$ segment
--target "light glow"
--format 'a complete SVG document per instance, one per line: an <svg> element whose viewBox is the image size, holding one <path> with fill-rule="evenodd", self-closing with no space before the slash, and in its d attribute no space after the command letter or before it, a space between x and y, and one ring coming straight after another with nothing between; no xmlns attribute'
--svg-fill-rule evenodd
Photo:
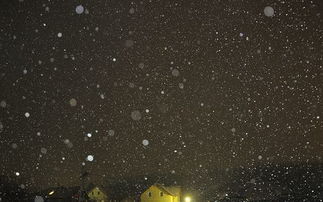
<svg viewBox="0 0 323 202"><path fill-rule="evenodd" d="M187 197L189 196L185 197L185 202L191 202L191 197Z"/></svg>

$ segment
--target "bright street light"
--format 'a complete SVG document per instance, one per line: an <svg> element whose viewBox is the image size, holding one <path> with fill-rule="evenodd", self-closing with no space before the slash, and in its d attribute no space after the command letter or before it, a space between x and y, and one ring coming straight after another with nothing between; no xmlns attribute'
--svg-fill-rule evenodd
<svg viewBox="0 0 323 202"><path fill-rule="evenodd" d="M188 197L185 197L184 201L187 202L191 202L191 197L187 196Z"/></svg>

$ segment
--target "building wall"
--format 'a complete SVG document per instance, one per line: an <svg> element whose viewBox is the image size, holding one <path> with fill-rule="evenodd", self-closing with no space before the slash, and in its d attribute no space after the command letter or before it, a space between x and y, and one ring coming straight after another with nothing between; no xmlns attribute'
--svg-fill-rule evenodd
<svg viewBox="0 0 323 202"><path fill-rule="evenodd" d="M180 202L179 199L179 197L175 196L168 195L168 194L163 192L155 186L152 186L148 189L143 193L142 193L140 198L141 200L141 202Z"/></svg>

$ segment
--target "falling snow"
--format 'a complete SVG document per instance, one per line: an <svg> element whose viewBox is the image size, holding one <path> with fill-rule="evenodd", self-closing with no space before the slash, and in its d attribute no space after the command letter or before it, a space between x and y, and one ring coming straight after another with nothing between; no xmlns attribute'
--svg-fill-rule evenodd
<svg viewBox="0 0 323 202"><path fill-rule="evenodd" d="M145 139L142 141L142 143L144 146L148 146L149 145L149 141Z"/></svg>
<svg viewBox="0 0 323 202"><path fill-rule="evenodd" d="M78 14L82 14L84 11L84 7L82 5L78 5L75 9L76 13Z"/></svg>
<svg viewBox="0 0 323 202"><path fill-rule="evenodd" d="M47 153L47 149L45 148L41 148L41 152L42 154L46 154Z"/></svg>
<svg viewBox="0 0 323 202"><path fill-rule="evenodd" d="M6 101L2 100L0 103L0 107L5 108L6 108L7 104Z"/></svg>
<svg viewBox="0 0 323 202"><path fill-rule="evenodd" d="M88 155L86 158L87 161L93 161L94 160L94 156L92 155Z"/></svg>
<svg viewBox="0 0 323 202"><path fill-rule="evenodd" d="M81 188L96 186L108 190L112 200L120 201L130 197L139 197L145 188L155 183L179 186L192 195L192 201L299 201L322 201L323 125L322 115L323 33L322 4L320 0L304 1L245 1L241 2L229 1L89 1L85 2L5 0L1 3L2 12L1 19L0 66L0 201L26 201L43 202L51 199L50 191L58 189L77 190L66 201L79 196Z"/></svg>
<svg viewBox="0 0 323 202"><path fill-rule="evenodd" d="M77 103L76 99L72 98L72 100L71 98L69 102L70 106L74 107L78 104Z"/></svg>
<svg viewBox="0 0 323 202"><path fill-rule="evenodd" d="M135 110L131 112L131 118L136 121L140 120L142 117L141 112L137 110Z"/></svg>
<svg viewBox="0 0 323 202"><path fill-rule="evenodd" d="M264 9L264 13L267 17L271 17L274 16L274 9L270 6L266 6Z"/></svg>

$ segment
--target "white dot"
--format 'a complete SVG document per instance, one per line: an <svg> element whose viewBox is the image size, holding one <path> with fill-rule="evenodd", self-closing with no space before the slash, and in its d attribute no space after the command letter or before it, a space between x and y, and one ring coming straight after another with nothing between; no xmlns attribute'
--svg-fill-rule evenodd
<svg viewBox="0 0 323 202"><path fill-rule="evenodd" d="M92 134L91 133L87 133L87 137L92 137Z"/></svg>
<svg viewBox="0 0 323 202"><path fill-rule="evenodd" d="M26 118L30 117L30 113L26 112L25 115Z"/></svg>
<svg viewBox="0 0 323 202"><path fill-rule="evenodd" d="M234 129L233 127L231 130L232 133L235 133L236 131L235 127Z"/></svg>
<svg viewBox="0 0 323 202"><path fill-rule="evenodd" d="M270 6L266 6L264 9L264 13L267 17L271 17L274 16L274 9Z"/></svg>
<svg viewBox="0 0 323 202"><path fill-rule="evenodd" d="M145 112L148 113L149 113L149 109L146 109Z"/></svg>
<svg viewBox="0 0 323 202"><path fill-rule="evenodd" d="M7 104L5 100L3 100L0 102L0 106L3 108L4 108L8 105Z"/></svg>
<svg viewBox="0 0 323 202"><path fill-rule="evenodd" d="M131 112L131 118L136 121L140 120L142 116L141 115L140 111L136 110L135 110Z"/></svg>
<svg viewBox="0 0 323 202"><path fill-rule="evenodd" d="M134 8L130 8L129 11L130 14L134 14L135 13L135 9Z"/></svg>
<svg viewBox="0 0 323 202"><path fill-rule="evenodd" d="M143 69L145 65L143 64L145 63L139 63L138 67L141 69Z"/></svg>
<svg viewBox="0 0 323 202"><path fill-rule="evenodd" d="M245 35L242 33L240 33L239 36L242 37Z"/></svg>
<svg viewBox="0 0 323 202"><path fill-rule="evenodd" d="M82 5L78 5L75 9L76 13L78 14L82 14L84 11L84 7Z"/></svg>
<svg viewBox="0 0 323 202"><path fill-rule="evenodd" d="M129 86L130 88L134 88L135 86L135 84L131 82L130 81Z"/></svg>
<svg viewBox="0 0 323 202"><path fill-rule="evenodd" d="M179 88L182 89L184 88L184 84L183 83L179 83Z"/></svg>
<svg viewBox="0 0 323 202"><path fill-rule="evenodd" d="M173 69L172 71L172 75L176 77L179 76L179 70L177 69Z"/></svg>
<svg viewBox="0 0 323 202"><path fill-rule="evenodd" d="M60 32L56 35L60 38L62 37L62 33Z"/></svg>
<svg viewBox="0 0 323 202"><path fill-rule="evenodd" d="M116 62L116 58L113 58L112 61L115 62Z"/></svg>
<svg viewBox="0 0 323 202"><path fill-rule="evenodd" d="M23 74L27 74L27 70L25 68L23 71Z"/></svg>
<svg viewBox="0 0 323 202"><path fill-rule="evenodd" d="M144 146L148 146L149 145L149 141L145 139L142 141L142 143Z"/></svg>
<svg viewBox="0 0 323 202"><path fill-rule="evenodd" d="M47 153L47 149L45 148L41 148L41 152L42 154L46 154Z"/></svg>
<svg viewBox="0 0 323 202"><path fill-rule="evenodd" d="M94 160L94 156L92 155L88 155L86 159L88 161L93 161Z"/></svg>
<svg viewBox="0 0 323 202"><path fill-rule="evenodd" d="M20 173L19 172L15 172L15 173L16 176L20 176Z"/></svg>
<svg viewBox="0 0 323 202"><path fill-rule="evenodd" d="M114 130L110 129L108 132L109 137L110 136L114 136L115 132Z"/></svg>
<svg viewBox="0 0 323 202"><path fill-rule="evenodd" d="M13 149L16 149L18 147L16 143L14 143L11 145Z"/></svg>
<svg viewBox="0 0 323 202"><path fill-rule="evenodd" d="M263 158L260 154L258 157L259 161L260 160Z"/></svg>
<svg viewBox="0 0 323 202"><path fill-rule="evenodd" d="M78 104L77 103L76 99L72 98L72 100L71 98L69 102L72 107L74 107Z"/></svg>

